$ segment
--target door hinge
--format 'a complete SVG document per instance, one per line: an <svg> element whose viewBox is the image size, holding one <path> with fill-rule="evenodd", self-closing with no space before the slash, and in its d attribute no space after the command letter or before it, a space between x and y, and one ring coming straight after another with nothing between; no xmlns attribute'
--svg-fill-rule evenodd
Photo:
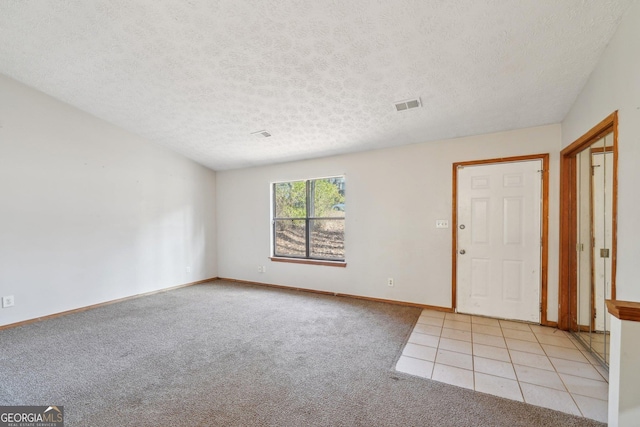
<svg viewBox="0 0 640 427"><path fill-rule="evenodd" d="M539 307L539 311L542 312L542 302L540 302Z"/></svg>

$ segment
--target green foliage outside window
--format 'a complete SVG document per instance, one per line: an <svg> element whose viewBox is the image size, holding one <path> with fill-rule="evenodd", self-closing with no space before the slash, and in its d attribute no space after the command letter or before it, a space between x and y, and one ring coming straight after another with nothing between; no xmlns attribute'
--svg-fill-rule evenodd
<svg viewBox="0 0 640 427"><path fill-rule="evenodd" d="M338 260L344 260L344 231L345 209L344 177L334 177L314 180L277 183L273 185L274 216L273 221L274 245L274 256L296 257L315 259Z"/></svg>

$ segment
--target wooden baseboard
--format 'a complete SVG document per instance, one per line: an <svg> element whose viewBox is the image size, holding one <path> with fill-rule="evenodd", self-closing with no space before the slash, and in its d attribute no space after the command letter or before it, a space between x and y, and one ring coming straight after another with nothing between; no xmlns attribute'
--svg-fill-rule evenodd
<svg viewBox="0 0 640 427"><path fill-rule="evenodd" d="M17 327L37 322L51 319L59 317L82 312L100 307L141 297L148 296L181 288L195 285L213 281L219 278L215 277L213 278L205 279L158 290L148 292L134 295L118 299L70 310L65 311L41 317L26 320L6 325L0 325L0 330L8 329Z"/></svg>
<svg viewBox="0 0 640 427"><path fill-rule="evenodd" d="M412 307L444 312L454 312L453 308L434 306L410 302L369 297L350 294L340 293L287 286L250 281L218 277L216 281L225 281L243 284L247 284L273 288L305 292L326 295L327 295L372 301Z"/></svg>

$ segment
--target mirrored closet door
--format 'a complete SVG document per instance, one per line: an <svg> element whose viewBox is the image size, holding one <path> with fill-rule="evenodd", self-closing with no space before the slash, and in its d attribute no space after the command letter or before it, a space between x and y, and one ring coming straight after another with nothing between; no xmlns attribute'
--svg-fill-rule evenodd
<svg viewBox="0 0 640 427"><path fill-rule="evenodd" d="M607 366L609 361L609 333L610 315L607 310L605 300L615 298L615 287L613 277L612 261L615 251L613 238L614 230L614 136L612 131L599 137L591 144L576 154L575 170L576 174L576 205L575 209L576 219L576 299L574 332L581 342L586 346Z"/></svg>

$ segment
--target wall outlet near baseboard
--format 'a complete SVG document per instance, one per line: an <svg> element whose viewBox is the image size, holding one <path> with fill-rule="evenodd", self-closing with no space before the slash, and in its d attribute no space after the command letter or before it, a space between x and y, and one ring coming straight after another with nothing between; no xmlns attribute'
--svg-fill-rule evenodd
<svg viewBox="0 0 640 427"><path fill-rule="evenodd" d="M258 272L261 273L265 273L266 271L266 266L262 265L259 265L258 268Z"/></svg>
<svg viewBox="0 0 640 427"><path fill-rule="evenodd" d="M389 287L393 287L394 285L394 279L392 278L388 278L387 280L387 284Z"/></svg>
<svg viewBox="0 0 640 427"><path fill-rule="evenodd" d="M2 297L2 307L5 308L11 307L15 305L15 300L13 295L9 295L11 296L6 296Z"/></svg>
<svg viewBox="0 0 640 427"><path fill-rule="evenodd" d="M190 273L191 272L191 268L192 267L188 266L186 268L186 273Z"/></svg>

